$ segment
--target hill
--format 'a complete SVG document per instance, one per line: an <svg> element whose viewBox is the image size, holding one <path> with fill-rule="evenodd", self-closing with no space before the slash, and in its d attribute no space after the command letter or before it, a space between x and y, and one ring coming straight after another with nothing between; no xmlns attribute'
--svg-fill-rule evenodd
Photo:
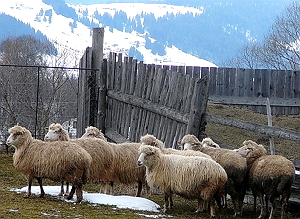
<svg viewBox="0 0 300 219"><path fill-rule="evenodd" d="M274 1L270 0L263 1L255 0L250 1L226 0L202 0L198 1L192 0L179 1L175 0L147 1L143 0L137 1L122 0L116 1L104 0L99 4L86 5L78 4L73 4L71 0L67 2L63 0L32 0L25 3L20 0L14 0L7 2L0 2L0 9L0 18L1 28L7 26L8 20L2 16L11 16L12 31L1 31L0 39L6 37L8 32L14 35L28 34L28 28L32 28L35 33L40 33L52 40L57 40L66 45L81 52L91 44L91 27L105 27L105 51L122 52L148 63L165 64L214 66L214 64L219 66L235 56L241 45L249 40L261 40L276 17L291 0Z"/></svg>

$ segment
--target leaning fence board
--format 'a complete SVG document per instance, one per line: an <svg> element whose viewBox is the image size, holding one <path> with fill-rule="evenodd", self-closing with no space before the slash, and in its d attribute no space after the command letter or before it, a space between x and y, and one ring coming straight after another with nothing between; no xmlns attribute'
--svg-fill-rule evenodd
<svg viewBox="0 0 300 219"><path fill-rule="evenodd" d="M220 124L222 125L240 128L257 133L263 134L268 136L272 136L278 138L300 142L300 133L295 131L280 128L276 127L268 127L268 126L255 123L251 122L248 122L236 119L223 117L214 115L206 115L205 118L207 122Z"/></svg>

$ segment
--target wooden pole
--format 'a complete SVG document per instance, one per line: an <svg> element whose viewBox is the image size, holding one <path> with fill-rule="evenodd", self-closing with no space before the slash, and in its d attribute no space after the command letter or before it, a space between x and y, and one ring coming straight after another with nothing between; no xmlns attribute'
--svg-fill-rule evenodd
<svg viewBox="0 0 300 219"><path fill-rule="evenodd" d="M271 127L272 127L272 121L271 108L269 98L267 98L266 104L267 110L267 114L268 126ZM275 153L274 139L271 135L269 138L270 144L270 149L271 155L274 155Z"/></svg>
<svg viewBox="0 0 300 219"><path fill-rule="evenodd" d="M95 69L95 81L96 83L95 90L97 98L96 99L97 103L93 105L97 107L98 108L94 111L96 114L93 121L94 125L104 132L105 132L105 128L106 108L106 71L102 71L103 53L104 32L104 28L94 28L93 30L92 47L92 69Z"/></svg>
<svg viewBox="0 0 300 219"><path fill-rule="evenodd" d="M195 90L196 94L196 95L194 103L194 107L191 109L190 114L189 120L186 132L188 134L192 134L201 139L201 136L205 129L205 114L207 106L208 97L209 79L209 78L210 77L206 76L197 81Z"/></svg>

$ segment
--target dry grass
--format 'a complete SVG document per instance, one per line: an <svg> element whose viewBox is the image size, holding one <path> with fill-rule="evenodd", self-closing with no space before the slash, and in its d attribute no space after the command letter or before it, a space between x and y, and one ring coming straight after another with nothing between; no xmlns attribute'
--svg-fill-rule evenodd
<svg viewBox="0 0 300 219"><path fill-rule="evenodd" d="M259 134L249 131L233 127L223 126L216 124L209 123L207 124L205 133L209 136L223 143L231 146L235 148L240 147L244 140L252 140L260 144L265 145L267 150L269 147L269 139L267 136ZM217 115L234 118L242 120L256 123L260 124L267 125L267 116L262 114L254 113L253 111L242 109L232 107L224 105L209 104L207 110L207 114L213 115ZM292 141L274 138L276 154L282 155L292 160L296 160L300 161L300 143ZM279 127L296 131L300 133L300 116L276 116L272 118L274 128L275 127Z"/></svg>
<svg viewBox="0 0 300 219"><path fill-rule="evenodd" d="M20 188L26 186L27 183L23 176L16 172L12 164L12 150L9 155L0 155L0 218L95 218L147 218L139 214L151 215L155 215L155 218L172 218L181 219L208 218L208 212L195 214L196 205L196 201L186 200L177 196L174 197L174 209L164 215L156 213L146 212L140 212L131 210L117 209L113 206L93 205L85 202L78 204L63 201L54 197L48 195L44 198L40 198L34 195L28 199L24 199L23 195L9 190L12 188ZM213 124L208 124L206 128L206 134L221 142L234 147L239 147L244 140L251 139L268 146L268 139L264 136L247 131L229 127L224 127ZM215 105L209 105L208 109L208 113L232 117L263 124L267 124L266 116L252 113L251 111L243 110L225 106ZM276 152L292 159L300 160L300 147L298 143L277 139L275 139ZM290 117L282 116L273 118L273 122L274 126L296 130L300 132L300 117ZM123 194L134 196L136 191L136 185L128 186L116 185L115 192L116 195ZM252 205L246 199L245 203L243 219L257 218L259 212L252 212ZM98 192L100 188L98 184L88 184L84 186L84 190L88 192ZM232 218L233 210L229 201L229 208L223 210L223 219ZM163 197L160 193L159 195L152 195L150 199L162 206L163 202ZM45 180L43 185L59 185L59 183ZM297 217L287 214L286 219L292 219Z"/></svg>

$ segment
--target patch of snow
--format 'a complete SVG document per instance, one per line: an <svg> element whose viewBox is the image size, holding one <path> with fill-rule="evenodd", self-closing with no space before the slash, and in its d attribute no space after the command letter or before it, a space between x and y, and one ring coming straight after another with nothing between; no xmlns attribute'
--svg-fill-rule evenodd
<svg viewBox="0 0 300 219"><path fill-rule="evenodd" d="M117 206L117 208L128 209L130 209L140 211L159 212L160 206L154 202L148 199L139 197L125 196L115 196L98 193L92 193L84 192L83 195L83 201L90 202L88 203L95 204L108 205ZM43 186L45 193L50 195L53 196L57 196L57 195L60 191L60 186ZM40 190L39 186L32 186L31 190L32 194L40 195ZM20 189L14 189L12 190L19 193L22 192L27 192L27 186ZM70 201L63 198L63 197L58 197L65 201ZM73 202L76 200L70 200ZM73 196L76 197L76 195Z"/></svg>

